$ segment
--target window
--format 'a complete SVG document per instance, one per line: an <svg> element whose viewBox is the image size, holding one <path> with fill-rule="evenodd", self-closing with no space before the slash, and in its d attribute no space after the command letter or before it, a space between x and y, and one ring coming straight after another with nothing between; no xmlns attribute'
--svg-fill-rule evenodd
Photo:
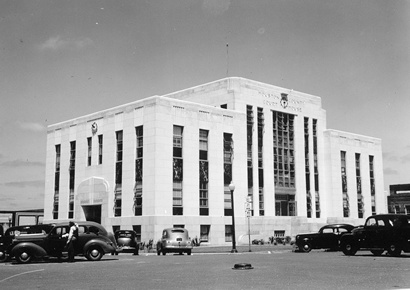
<svg viewBox="0 0 410 290"><path fill-rule="evenodd" d="M231 183L232 179L232 170L233 148L233 143L232 134L226 133L224 133L223 138L223 146L224 162L223 167L224 165L224 215L227 216L232 216L232 205L231 196L229 188L229 184Z"/></svg>
<svg viewBox="0 0 410 290"><path fill-rule="evenodd" d="M99 152L98 164L102 164L103 158L103 135L98 135Z"/></svg>
<svg viewBox="0 0 410 290"><path fill-rule="evenodd" d="M55 146L56 157L55 170L54 189L53 211L53 219L58 219L58 214L59 194L60 174L60 165L61 149L61 145L59 144Z"/></svg>
<svg viewBox="0 0 410 290"><path fill-rule="evenodd" d="M264 216L264 189L263 191L264 184L263 173L264 175L263 162L263 145L264 123L264 117L263 108L257 108L258 126L258 172L259 194L259 214L260 216ZM252 213L253 215L253 210Z"/></svg>
<svg viewBox="0 0 410 290"><path fill-rule="evenodd" d="M87 166L91 166L92 156L92 139L93 138L89 137L87 139L88 152L87 161Z"/></svg>
<svg viewBox="0 0 410 290"><path fill-rule="evenodd" d="M183 215L183 160L182 156L183 140L183 127L174 125L173 128L173 215Z"/></svg>
<svg viewBox="0 0 410 290"><path fill-rule="evenodd" d="M374 166L374 156L369 155L369 167L370 181L371 199L371 203L372 213L373 215L376 214L376 205L375 196L376 192L375 185Z"/></svg>
<svg viewBox="0 0 410 290"><path fill-rule="evenodd" d="M254 180L253 173L253 133L254 121L253 106L248 105L246 106L247 122L247 181L248 193L248 197L253 198L253 178ZM253 217L253 208L250 209L250 213Z"/></svg>
<svg viewBox="0 0 410 290"><path fill-rule="evenodd" d="M350 208L348 190L347 181L346 162L346 153L345 151L341 151L341 173L342 185L343 205L343 211L344 217L349 217L350 213Z"/></svg>
<svg viewBox="0 0 410 290"><path fill-rule="evenodd" d="M294 145L294 115L284 113L280 112L272 111L272 116L273 144L274 172L275 198L276 215L286 216L295 215L296 211L294 194L296 193L295 186L295 168Z"/></svg>
<svg viewBox="0 0 410 290"><path fill-rule="evenodd" d="M122 202L122 170L123 148L123 131L116 131L116 150L115 179L114 202L114 216L121 216Z"/></svg>
<svg viewBox="0 0 410 290"><path fill-rule="evenodd" d="M136 238L137 242L141 242L141 225L133 225L133 229L136 234Z"/></svg>
<svg viewBox="0 0 410 290"><path fill-rule="evenodd" d="M75 171L76 151L76 141L71 141L70 144L70 154L69 181L69 205L68 218L71 219L74 217L74 201L75 181Z"/></svg>
<svg viewBox="0 0 410 290"><path fill-rule="evenodd" d="M200 225L200 241L203 242L207 242L209 241L210 225Z"/></svg>
<svg viewBox="0 0 410 290"><path fill-rule="evenodd" d="M143 126L137 126L136 129L136 151L135 170L135 174L134 197L134 216L142 216L142 204L143 182Z"/></svg>
<svg viewBox="0 0 410 290"><path fill-rule="evenodd" d="M209 171L208 156L208 131L199 129L199 134L199 211L200 215L209 215L208 192Z"/></svg>
<svg viewBox="0 0 410 290"><path fill-rule="evenodd" d="M361 173L360 166L361 168L360 161L360 154L358 153L355 154L356 174L356 180L357 196L358 216L358 218L363 218L364 216L364 205L362 192L361 179Z"/></svg>
<svg viewBox="0 0 410 290"><path fill-rule="evenodd" d="M232 225L225 225L225 242L232 242Z"/></svg>
<svg viewBox="0 0 410 290"><path fill-rule="evenodd" d="M312 216L312 198L310 184L310 170L309 165L310 167L309 144L309 118L305 117L304 118L304 133L305 163L305 176L306 182L305 186L306 190L306 202L307 214L307 218L311 218Z"/></svg>

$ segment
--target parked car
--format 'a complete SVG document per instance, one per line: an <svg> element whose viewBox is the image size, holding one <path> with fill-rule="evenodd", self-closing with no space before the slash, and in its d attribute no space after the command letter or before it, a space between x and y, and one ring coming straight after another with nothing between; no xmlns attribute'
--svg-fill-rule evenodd
<svg viewBox="0 0 410 290"><path fill-rule="evenodd" d="M139 244L137 241L136 236L136 232L132 230L117 230L114 235L117 245L121 250L123 252L131 252L135 255L139 255Z"/></svg>
<svg viewBox="0 0 410 290"><path fill-rule="evenodd" d="M29 235L35 238L41 238L51 230L52 226L48 224L41 224L43 225L21 226L16 226L8 228L4 234L0 239L0 262L5 262L11 258L8 252L8 249L14 240L20 239L20 235L23 237Z"/></svg>
<svg viewBox="0 0 410 290"><path fill-rule="evenodd" d="M349 233L354 229L354 226L349 224L330 224L322 227L319 231L315 233L303 234L296 235L294 246L294 250L297 251L309 252L313 249L326 249L337 250L339 249L340 239L344 234Z"/></svg>
<svg viewBox="0 0 410 290"><path fill-rule="evenodd" d="M62 236L69 232L69 226L67 221L65 223L12 227L7 230L4 237L4 245L6 254L11 258L15 258L18 263L28 263L35 258L63 257L67 252L65 247L67 239ZM104 227L97 223L88 221L77 222L79 229L79 235L74 249L75 255L84 256L91 261L98 261L107 253L115 253L118 249L114 237L111 233L107 233Z"/></svg>
<svg viewBox="0 0 410 290"><path fill-rule="evenodd" d="M355 255L358 250L363 249L368 250L375 255L378 256L382 255L384 251L387 251L390 256L400 256L402 251L406 252L410 252L410 216L397 214L381 214L368 217L363 227L359 227L353 230L352 233L344 235L341 240L341 249L345 255Z"/></svg>
<svg viewBox="0 0 410 290"><path fill-rule="evenodd" d="M186 253L190 256L193 246L192 242L190 238L187 230L183 228L167 228L163 230L161 239L157 243L157 254L160 255L161 253L164 255L171 252L181 254Z"/></svg>

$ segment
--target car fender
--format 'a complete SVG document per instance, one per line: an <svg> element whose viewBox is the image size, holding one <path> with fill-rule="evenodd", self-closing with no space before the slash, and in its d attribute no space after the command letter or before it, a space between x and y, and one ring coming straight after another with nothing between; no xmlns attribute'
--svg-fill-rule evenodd
<svg viewBox="0 0 410 290"><path fill-rule="evenodd" d="M92 239L85 244L83 248L83 254L85 255L90 247L93 246L97 246L101 248L105 253L110 253L116 250L114 246L107 243L109 242L113 243L108 239L105 241L97 239Z"/></svg>
<svg viewBox="0 0 410 290"><path fill-rule="evenodd" d="M26 249L30 251L32 255L39 257L44 256L48 255L47 254L46 250L42 247L34 243L28 242L23 242L14 246L11 251L11 256L15 256L21 249Z"/></svg>

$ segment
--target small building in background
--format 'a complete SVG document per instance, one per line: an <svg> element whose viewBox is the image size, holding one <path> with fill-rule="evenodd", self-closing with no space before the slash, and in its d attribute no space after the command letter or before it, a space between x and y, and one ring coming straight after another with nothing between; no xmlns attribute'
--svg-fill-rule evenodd
<svg viewBox="0 0 410 290"><path fill-rule="evenodd" d="M410 214L410 184L398 184L396 185L390 185L389 188L390 194L387 198L388 204L388 209L389 213L406 214Z"/></svg>

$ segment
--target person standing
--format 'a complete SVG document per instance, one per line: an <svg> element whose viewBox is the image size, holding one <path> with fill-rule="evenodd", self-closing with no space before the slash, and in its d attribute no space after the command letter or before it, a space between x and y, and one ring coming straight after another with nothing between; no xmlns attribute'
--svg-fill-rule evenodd
<svg viewBox="0 0 410 290"><path fill-rule="evenodd" d="M78 239L78 225L75 223L71 221L69 223L70 228L69 233L68 233L62 236L64 237L68 237L67 241L66 246L68 250L68 262L74 262L74 256L75 246Z"/></svg>

